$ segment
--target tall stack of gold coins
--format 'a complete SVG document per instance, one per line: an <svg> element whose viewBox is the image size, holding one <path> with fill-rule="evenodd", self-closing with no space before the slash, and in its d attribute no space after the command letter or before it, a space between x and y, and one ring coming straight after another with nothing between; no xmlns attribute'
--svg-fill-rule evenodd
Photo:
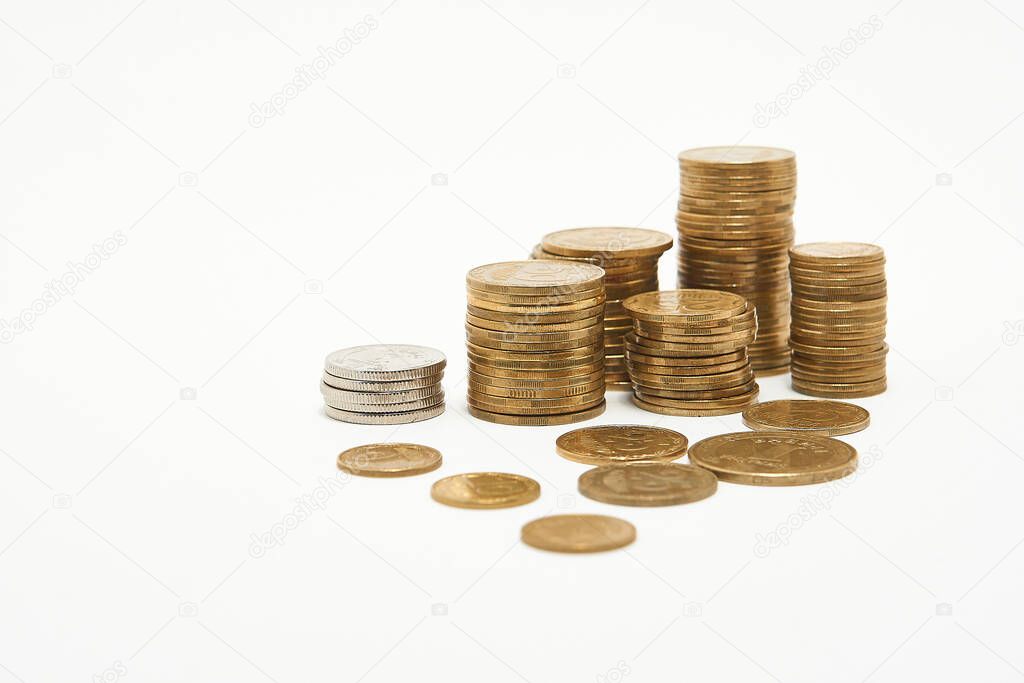
<svg viewBox="0 0 1024 683"><path fill-rule="evenodd" d="M549 425L573 423L600 415L605 409L603 314L605 298L603 270L595 265L570 261L532 260L491 264L472 269L467 275L468 301L466 330L468 357L468 402L470 414L485 421L514 425Z"/></svg>
<svg viewBox="0 0 1024 683"><path fill-rule="evenodd" d="M733 291L755 304L758 321L758 336L749 348L752 366L760 376L785 372L789 363L789 311L788 250L793 243L794 233L792 218L796 191L796 163L794 153L788 150L763 147L736 146L690 149L679 154L681 186L677 217L680 240L678 285L682 287Z"/></svg>
<svg viewBox="0 0 1024 683"><path fill-rule="evenodd" d="M634 389L633 403L644 409L661 414L688 416L720 415L739 412L756 401L759 391L746 350L758 331L754 308L743 297L729 292L697 289L683 289L639 294L626 300L623 305L632 318L633 330L626 335L626 363Z"/></svg>
<svg viewBox="0 0 1024 683"><path fill-rule="evenodd" d="M792 387L798 392L824 398L850 398L872 396L886 390L886 355L889 348L885 342L887 294L884 253L881 247L869 244L837 242L833 243L810 243L793 247L790 252L790 269L792 284L792 324L790 342L792 350Z"/></svg>
<svg viewBox="0 0 1024 683"><path fill-rule="evenodd" d="M631 327L630 318L622 307L622 301L635 294L658 289L658 258L673 245L671 236L654 230L623 227L566 229L548 234L534 250L532 256L539 259L559 259L592 263L604 269L606 297L604 319L605 377L606 388L630 390L631 386L624 361L624 335Z"/></svg>

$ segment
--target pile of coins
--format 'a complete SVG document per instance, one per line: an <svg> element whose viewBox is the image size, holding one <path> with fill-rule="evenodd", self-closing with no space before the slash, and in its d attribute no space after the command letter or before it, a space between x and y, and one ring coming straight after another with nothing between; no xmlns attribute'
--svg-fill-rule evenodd
<svg viewBox="0 0 1024 683"><path fill-rule="evenodd" d="M880 247L868 244L836 242L803 244L790 250L790 271L792 283L792 323L790 343L792 350L792 387L798 392L824 398L850 398L876 395L886 390L886 356L888 349L885 339L887 292L884 252Z"/></svg>
<svg viewBox="0 0 1024 683"><path fill-rule="evenodd" d="M420 421L440 415L444 410L444 394L441 382L446 361L445 356L439 351L424 346L381 344L351 347L332 352L325 358L325 367L320 387L327 416L341 421L360 424L399 424Z"/></svg>
<svg viewBox="0 0 1024 683"><path fill-rule="evenodd" d="M557 231L546 235L532 253L534 259L560 259L591 263L604 269L606 298L604 316L605 382L608 389L631 389L624 358L624 337L631 327L630 319L621 303L632 295L658 289L658 258L672 246L672 237L658 231L636 228L607 227L603 228L580 228Z"/></svg>
<svg viewBox="0 0 1024 683"><path fill-rule="evenodd" d="M753 306L737 294L715 290L683 289L639 294L623 302L632 320L633 330L626 335L626 364L634 390L633 402L643 409L667 415L697 416L720 415L739 412L756 401L759 392L746 348L755 338L757 323Z"/></svg>
<svg viewBox="0 0 1024 683"><path fill-rule="evenodd" d="M749 348L752 367L762 376L786 371L789 361L789 311L788 250L793 243L794 231L792 218L796 191L796 161L793 152L777 148L735 146L692 149L679 154L681 185L677 216L679 235L679 287L726 290L742 295L757 308L758 336Z"/></svg>
<svg viewBox="0 0 1024 683"><path fill-rule="evenodd" d="M600 415L605 410L603 315L605 298L603 269L591 264L557 260L534 260L491 264L472 269L467 275L468 302L466 327L468 360L468 406L472 416L497 423L516 425L547 425L572 423Z"/></svg>

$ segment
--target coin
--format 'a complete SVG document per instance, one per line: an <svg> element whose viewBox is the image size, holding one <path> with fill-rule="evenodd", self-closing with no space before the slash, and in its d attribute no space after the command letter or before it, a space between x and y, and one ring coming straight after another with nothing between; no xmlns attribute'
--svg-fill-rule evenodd
<svg viewBox="0 0 1024 683"><path fill-rule="evenodd" d="M403 413L431 408L444 403L444 391L439 392L424 398L394 403L350 403L332 396L324 395L324 401L326 406L347 412L352 411L368 414L373 413Z"/></svg>
<svg viewBox="0 0 1024 683"><path fill-rule="evenodd" d="M584 263L542 260L530 260L489 264L470 270L466 277L467 286L477 290L504 293L564 293L593 289L603 282L604 272L599 267Z"/></svg>
<svg viewBox="0 0 1024 683"><path fill-rule="evenodd" d="M685 436L675 431L659 427L635 425L603 425L573 430L559 436L556 441L556 449L559 455L570 460L586 464L602 465L606 464L660 461L668 461L680 458L685 454L688 442Z"/></svg>
<svg viewBox="0 0 1024 683"><path fill-rule="evenodd" d="M363 445L348 449L339 454L336 462L339 469L356 475L372 477L397 477L421 474L437 469L442 463L441 453L433 448L417 444L405 443L382 443Z"/></svg>
<svg viewBox="0 0 1024 683"><path fill-rule="evenodd" d="M857 458L856 450L844 442L828 437L780 431L757 431L725 434L711 437L695 444L689 449L690 462L712 471L720 480L738 483L766 486L783 486L821 483L846 476L856 470Z"/></svg>
<svg viewBox="0 0 1024 683"><path fill-rule="evenodd" d="M636 539L636 529L632 524L617 518L603 515L581 514L568 514L543 517L524 525L521 532L521 538L524 543L536 548L555 552L574 553L600 552L620 548L630 544Z"/></svg>
<svg viewBox="0 0 1024 683"><path fill-rule="evenodd" d="M843 242L818 242L802 244L794 247L790 250L791 258L810 263L828 263L838 260L845 264L860 264L880 261L884 259L884 251L876 245L863 243Z"/></svg>
<svg viewBox="0 0 1024 683"><path fill-rule="evenodd" d="M540 496L540 486L535 480L516 474L493 472L476 472L456 475L444 478L434 483L431 489L431 497L437 502L454 507L480 509L502 508L518 506L532 502Z"/></svg>
<svg viewBox="0 0 1024 683"><path fill-rule="evenodd" d="M659 255L671 247L673 238L658 231L636 228L604 227L606 228L581 228L562 230L545 235L541 243L542 249L553 254L568 256L593 256L597 254L606 254L610 257L621 258L639 258Z"/></svg>
<svg viewBox="0 0 1024 683"><path fill-rule="evenodd" d="M404 412L370 413L338 409L325 404L325 413L333 419L356 424L402 424L420 421L436 417L444 412L445 407L443 403L429 408Z"/></svg>
<svg viewBox="0 0 1024 683"><path fill-rule="evenodd" d="M436 385L422 388L418 388L401 391L353 391L338 389L321 382L320 389L322 395L325 399L336 403L349 404L370 404L375 405L394 404L431 398L441 392L440 388Z"/></svg>
<svg viewBox="0 0 1024 683"><path fill-rule="evenodd" d="M367 392L383 392L387 393L432 387L441 383L443 377L440 373L410 380L385 381L377 382L354 380L339 378L324 372L322 376L322 383L339 390Z"/></svg>
<svg viewBox="0 0 1024 683"><path fill-rule="evenodd" d="M336 377L353 380L381 381L390 380L407 380L439 373L444 368L446 360L442 353L429 347L400 344L374 344L376 345L357 346L332 352L325 360L325 371Z"/></svg>
<svg viewBox="0 0 1024 683"><path fill-rule="evenodd" d="M683 504L698 501L713 495L717 488L717 479L710 471L691 465L655 462L637 462L639 463L606 465L589 470L579 477L578 486L580 493L587 497L600 502L621 505L651 507Z"/></svg>
<svg viewBox="0 0 1024 683"><path fill-rule="evenodd" d="M727 319L744 312L748 303L741 297L727 292L711 290L683 289L643 293L626 299L623 305L634 318L648 322L699 321Z"/></svg>
<svg viewBox="0 0 1024 683"><path fill-rule="evenodd" d="M603 400L599 405L576 412L547 415L535 415L507 414L478 408L470 404L467 409L471 416L499 424L522 426L541 426L564 425L579 422L599 416L605 411L606 404Z"/></svg>
<svg viewBox="0 0 1024 683"><path fill-rule="evenodd" d="M835 436L848 434L860 431L867 427L870 419L868 411L858 406L849 403L825 400L778 400L757 404L746 409L742 415L744 424L754 430L784 431L825 436Z"/></svg>

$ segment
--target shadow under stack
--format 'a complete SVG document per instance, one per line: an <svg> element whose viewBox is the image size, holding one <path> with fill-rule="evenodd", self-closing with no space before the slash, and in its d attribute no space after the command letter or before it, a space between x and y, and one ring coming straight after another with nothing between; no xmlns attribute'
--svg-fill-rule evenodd
<svg viewBox="0 0 1024 683"><path fill-rule="evenodd" d="M790 362L789 337L790 315L789 250L794 241L793 214L796 191L796 163L794 153L788 150L764 147L734 146L691 149L679 154L681 186L677 218L680 245L678 286L682 288L714 289L734 292L754 304L758 321L756 339L749 347L752 368L761 376L786 372Z"/></svg>
<svg viewBox="0 0 1024 683"><path fill-rule="evenodd" d="M631 320L622 305L623 301L633 295L658 289L658 258L673 245L671 236L655 230L620 227L567 229L547 234L531 255L536 259L559 259L594 264L604 269L606 299L604 317L605 381L608 389L630 390L631 386L624 358L624 336L631 328Z"/></svg>

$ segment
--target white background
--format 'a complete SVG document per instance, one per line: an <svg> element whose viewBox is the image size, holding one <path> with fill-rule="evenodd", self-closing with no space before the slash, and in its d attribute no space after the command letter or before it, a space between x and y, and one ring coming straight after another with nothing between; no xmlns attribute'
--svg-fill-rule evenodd
<svg viewBox="0 0 1024 683"><path fill-rule="evenodd" d="M126 242L0 348L3 426L0 435L0 681L395 681L417 676L459 681L778 680L788 681L1019 680L1024 674L1019 622L1024 600L1021 403L1024 140L1024 10L1013 2L668 2L373 2L363 5L247 0L5 3L0 7L1 317L16 318L104 239L121 232ZM798 240L872 240L888 251L890 391L865 401L873 426L847 439L866 456L860 474L841 485L776 490L723 484L715 497L691 506L645 510L601 505L573 494L581 466L556 457L553 439L568 428L511 428L479 422L464 414L464 272L475 265L523 257L544 232L579 225L642 225L673 233L679 149L738 143L791 147L799 164ZM397 428L342 425L323 416L317 381L328 350L378 340L436 346L448 353L449 410L438 420ZM520 525L562 508L620 515L638 526L639 540L625 551L564 557L520 545ZM491 469L527 474L542 483L542 499L526 507L494 512L459 511L432 503L428 486L441 475ZM355 444L385 440L424 442L444 452L442 470L406 480L335 480L335 454ZM271 99L296 72L368 15L377 27L262 127L249 125L250 105ZM753 123L756 104L771 101L873 14L883 26L764 128ZM599 423L661 424L697 439L742 428L739 418L666 418L636 410L616 392ZM280 525L300 497L319 493L330 500L257 559L251 539ZM762 399L792 397L786 376L761 381ZM662 287L674 287L674 249L662 259ZM758 556L756 545L785 528L786 543Z"/></svg>

